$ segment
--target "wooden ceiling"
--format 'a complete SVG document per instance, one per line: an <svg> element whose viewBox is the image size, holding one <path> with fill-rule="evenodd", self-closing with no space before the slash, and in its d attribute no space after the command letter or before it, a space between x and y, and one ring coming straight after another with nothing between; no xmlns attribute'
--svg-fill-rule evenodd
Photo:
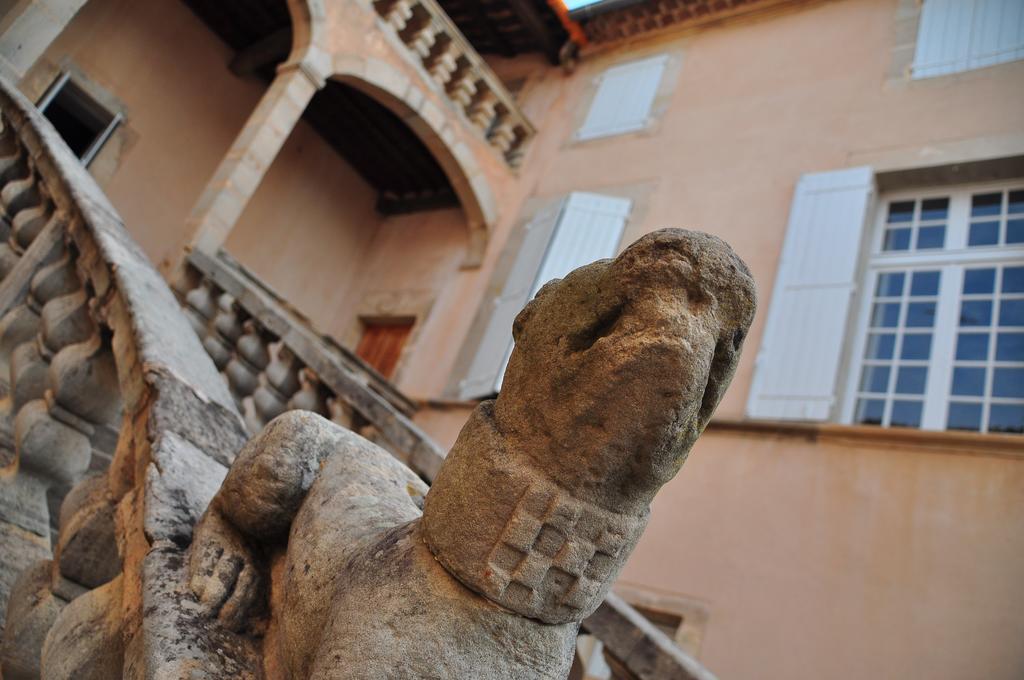
<svg viewBox="0 0 1024 680"><path fill-rule="evenodd" d="M506 57L513 57L521 54L538 52L546 56L552 64L559 64L559 51L569 38L559 18L545 0L438 0L439 3L480 54L494 54Z"/></svg>

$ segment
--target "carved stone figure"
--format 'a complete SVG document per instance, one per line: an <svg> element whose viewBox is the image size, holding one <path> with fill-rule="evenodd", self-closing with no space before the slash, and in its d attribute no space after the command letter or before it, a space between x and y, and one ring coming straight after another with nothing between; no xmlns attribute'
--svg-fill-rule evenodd
<svg viewBox="0 0 1024 680"><path fill-rule="evenodd" d="M206 611L230 628L264 634L265 665L270 678L566 678L580 621L598 607L644 529L654 493L677 473L727 387L754 312L755 288L747 268L724 242L707 234L671 229L645 235L615 259L595 262L543 287L514 321L515 346L499 397L476 408L430 488L382 449L313 413L295 411L279 416L244 448L195 531L190 559L191 588Z"/></svg>

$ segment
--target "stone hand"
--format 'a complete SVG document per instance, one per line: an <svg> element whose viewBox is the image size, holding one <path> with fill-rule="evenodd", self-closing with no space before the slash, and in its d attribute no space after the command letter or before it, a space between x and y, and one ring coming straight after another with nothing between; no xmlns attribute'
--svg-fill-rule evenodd
<svg viewBox="0 0 1024 680"><path fill-rule="evenodd" d="M195 528L189 566L190 587L206 614L217 617L229 629L238 631L244 628L251 608L260 596L262 583L261 576L250 549L239 531L226 520L212 504Z"/></svg>

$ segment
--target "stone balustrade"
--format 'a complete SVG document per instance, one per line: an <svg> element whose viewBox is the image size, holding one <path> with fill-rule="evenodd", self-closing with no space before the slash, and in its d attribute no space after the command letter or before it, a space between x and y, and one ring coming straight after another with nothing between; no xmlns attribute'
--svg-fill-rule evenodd
<svg viewBox="0 0 1024 680"><path fill-rule="evenodd" d="M185 312L208 354L224 377L251 433L257 432L271 419L289 409L299 408L314 411L381 444L428 482L432 480L444 457L442 450L408 419L416 406L351 352L311 329L309 322L225 255L214 258L195 251L188 256L186 275L176 286Z"/></svg>
<svg viewBox="0 0 1024 680"><path fill-rule="evenodd" d="M259 636L237 634L199 612L187 582L186 563L194 528L252 430L290 407L313 410L355 428L372 429L422 476L431 477L442 459L438 449L407 419L412 405L354 357L315 333L285 304L231 263L192 254L184 309L132 239L112 206L52 127L14 87L0 81L0 195L7 241L0 287L0 372L9 376L0 406L0 543L0 675L6 678L139 677L263 678ZM612 601L603 618L585 624L623 663L624 672L645 678L653 667L679 678L706 679L650 626ZM57 539L50 537L51 513L45 496L75 483L60 505Z"/></svg>
<svg viewBox="0 0 1024 680"><path fill-rule="evenodd" d="M527 143L535 133L535 129L519 108L511 94L467 40L435 0L376 0L373 4L378 15L392 29L457 108L463 112L467 119L504 158L510 166L517 167Z"/></svg>

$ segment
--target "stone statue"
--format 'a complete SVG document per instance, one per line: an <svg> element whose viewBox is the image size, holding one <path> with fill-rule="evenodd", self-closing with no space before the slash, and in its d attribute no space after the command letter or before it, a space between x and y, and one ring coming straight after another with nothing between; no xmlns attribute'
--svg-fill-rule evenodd
<svg viewBox="0 0 1024 680"><path fill-rule="evenodd" d="M190 559L191 587L205 611L232 629L263 633L267 676L303 678L564 678L569 674L579 623L599 605L644 530L653 496L679 469L730 382L755 306L755 287L747 267L721 239L700 233L668 228L643 237L614 259L596 262L544 286L514 321L515 346L498 399L479 404L461 433L431 488L379 447L313 413L292 411L275 419L244 448L195 531Z"/></svg>

